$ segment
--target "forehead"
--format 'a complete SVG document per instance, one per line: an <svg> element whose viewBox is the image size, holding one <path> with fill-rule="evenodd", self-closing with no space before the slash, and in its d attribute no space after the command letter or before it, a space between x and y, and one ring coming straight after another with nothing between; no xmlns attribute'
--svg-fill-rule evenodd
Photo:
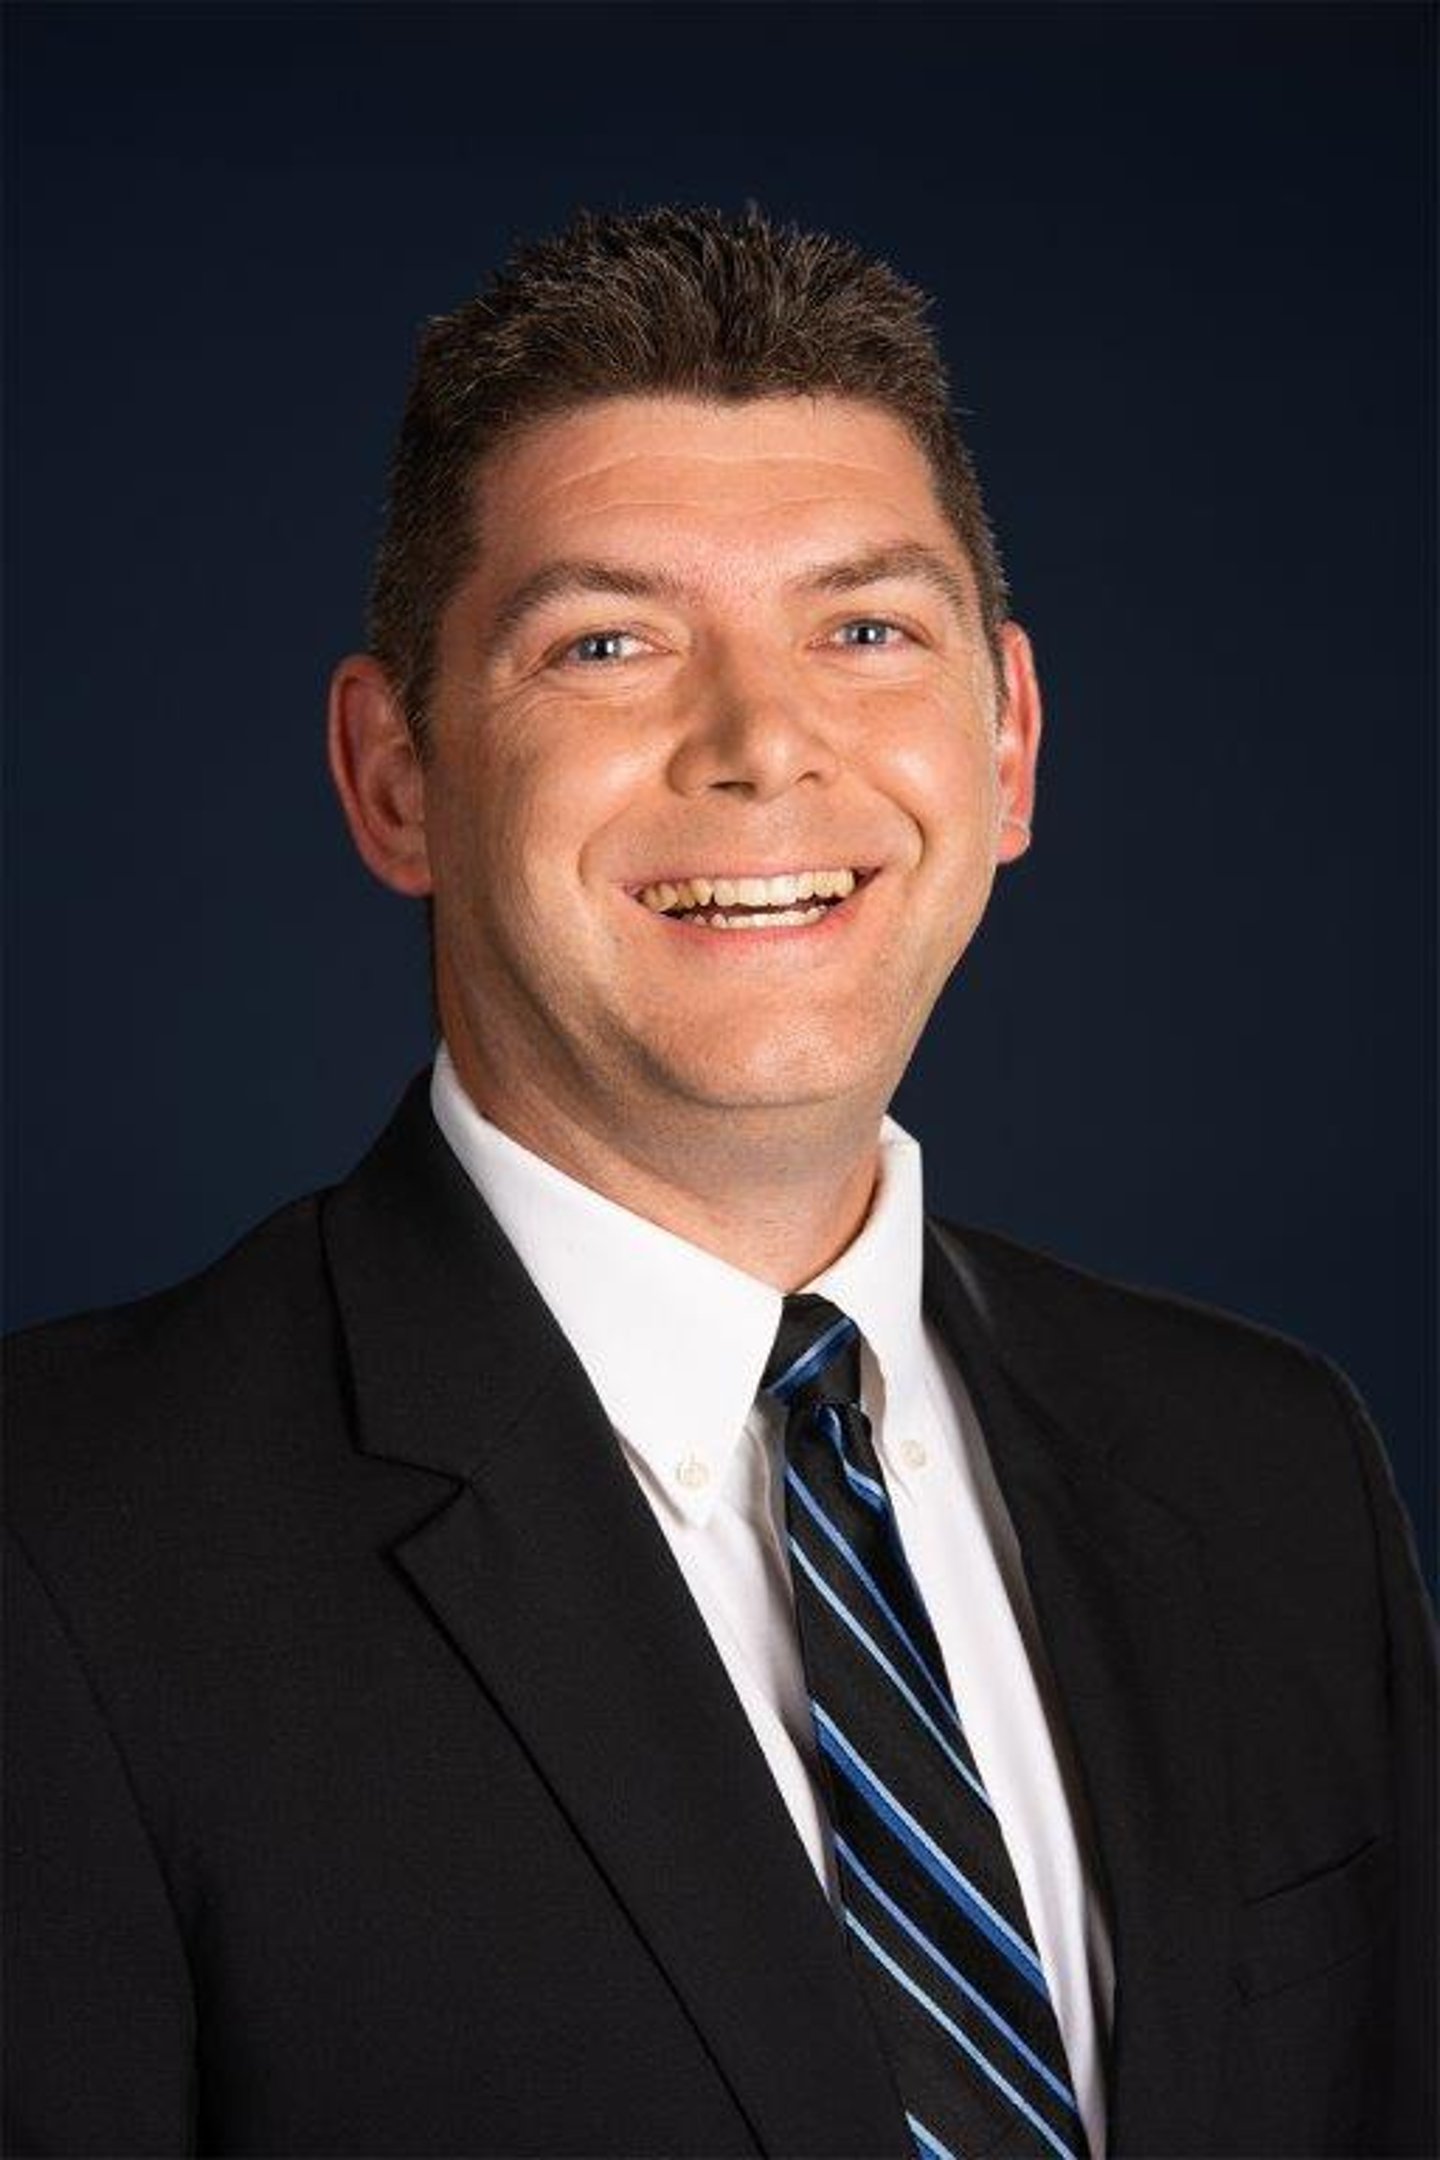
<svg viewBox="0 0 1440 2160"><path fill-rule="evenodd" d="M483 564L507 579L558 549L569 553L603 540L640 549L660 548L702 561L719 557L738 567L749 557L860 537L875 545L916 539L964 555L937 496L928 460L903 423L882 409L848 398L785 396L725 405L676 397L627 397L606 400L538 423L488 457L475 479Z"/></svg>

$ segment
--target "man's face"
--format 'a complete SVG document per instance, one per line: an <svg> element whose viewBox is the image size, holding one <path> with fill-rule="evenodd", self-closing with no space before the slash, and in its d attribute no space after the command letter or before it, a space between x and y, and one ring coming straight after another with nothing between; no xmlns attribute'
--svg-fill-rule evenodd
<svg viewBox="0 0 1440 2160"><path fill-rule="evenodd" d="M452 596L440 622L424 805L442 1024L482 1109L524 1132L526 1102L611 1135L719 1112L781 1113L824 1104L875 1112L888 1100L938 992L979 922L1000 854L1019 851L1001 813L1028 807L1038 721L1021 634L1006 632L1017 692L1003 713L966 557L936 500L925 458L896 419L852 400L776 398L723 407L676 399L625 397L551 420L498 452L482 471L478 565Z"/></svg>

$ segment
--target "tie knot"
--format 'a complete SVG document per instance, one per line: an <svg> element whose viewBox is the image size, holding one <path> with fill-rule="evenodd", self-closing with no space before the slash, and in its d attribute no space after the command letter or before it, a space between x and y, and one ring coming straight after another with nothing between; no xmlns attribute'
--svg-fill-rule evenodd
<svg viewBox="0 0 1440 2160"><path fill-rule="evenodd" d="M761 1382L761 1391L788 1406L799 1401L829 1400L859 1403L859 1333L854 1322L827 1299L807 1292L786 1296L776 1337Z"/></svg>

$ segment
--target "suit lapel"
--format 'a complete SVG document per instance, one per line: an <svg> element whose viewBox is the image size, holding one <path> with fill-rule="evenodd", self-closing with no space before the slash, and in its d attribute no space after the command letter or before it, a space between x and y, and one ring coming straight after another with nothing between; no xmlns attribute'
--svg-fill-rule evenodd
<svg viewBox="0 0 1440 2160"><path fill-rule="evenodd" d="M324 1239L347 1343L361 1449L444 1472L460 1486L432 1517L398 1543L393 1554L435 1620L515 1733L669 1980L766 2153L898 2156L910 2149L893 2089L850 1972L842 1939L706 1629L582 1370L513 1253L434 1126L421 1080L369 1159L325 1204Z"/></svg>
<svg viewBox="0 0 1440 2160"><path fill-rule="evenodd" d="M932 1225L927 1246L926 1301L969 1386L1014 1527L1084 1788L1113 1933L1116 1993L1108 2098L1110 2152L1141 2155L1205 2151L1222 2034L1226 1957L1223 1744L1218 1675L1197 1541L1188 1525L1159 1498L1135 1485L1117 1464L1123 1414L1085 1363L1086 1343L1046 1331L1045 1315L951 1232L942 1243Z"/></svg>

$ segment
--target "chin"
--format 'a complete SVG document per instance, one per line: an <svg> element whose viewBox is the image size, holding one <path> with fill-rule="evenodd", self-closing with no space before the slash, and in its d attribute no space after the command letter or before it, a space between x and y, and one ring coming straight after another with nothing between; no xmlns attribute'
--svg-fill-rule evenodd
<svg viewBox="0 0 1440 2160"><path fill-rule="evenodd" d="M884 1101L890 1092L881 1075L878 1059L857 1059L853 1043L826 1045L777 1045L773 1041L740 1056L733 1045L701 1064L691 1058L658 1061L657 1076L670 1094L683 1097L694 1104L732 1112L802 1109L857 1100L876 1092Z"/></svg>

